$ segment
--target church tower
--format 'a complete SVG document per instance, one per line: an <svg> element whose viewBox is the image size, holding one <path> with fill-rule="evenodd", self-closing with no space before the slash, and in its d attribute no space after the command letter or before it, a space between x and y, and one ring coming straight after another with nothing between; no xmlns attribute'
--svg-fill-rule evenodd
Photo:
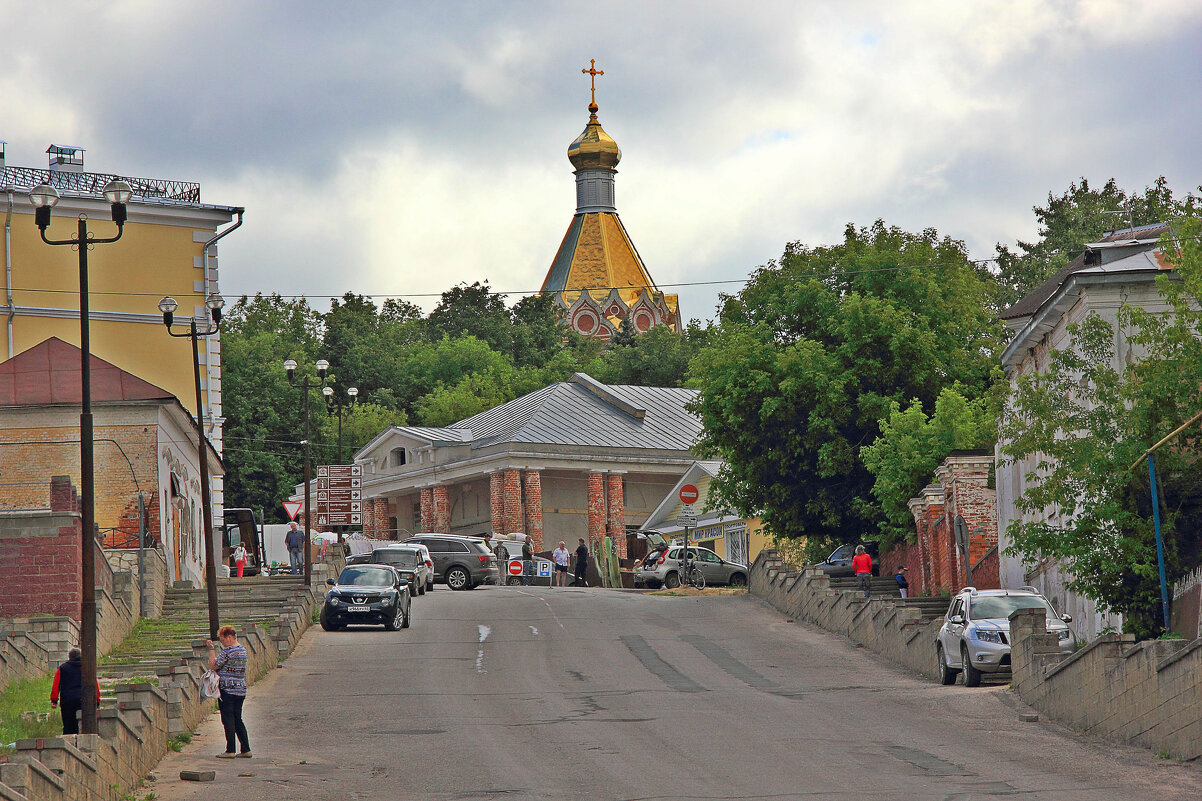
<svg viewBox="0 0 1202 801"><path fill-rule="evenodd" d="M553 293L561 314L573 329L584 335L608 339L616 333L623 320L627 318L640 334L656 325L668 325L675 331L681 330L678 296L665 294L656 287L617 214L614 196L614 179L621 152L616 142L604 131L597 117L598 106L595 101L595 77L605 73L595 69L595 59L589 69L581 70L591 78L590 117L582 133L569 145L567 154L575 172L577 209L542 286L542 291Z"/></svg>

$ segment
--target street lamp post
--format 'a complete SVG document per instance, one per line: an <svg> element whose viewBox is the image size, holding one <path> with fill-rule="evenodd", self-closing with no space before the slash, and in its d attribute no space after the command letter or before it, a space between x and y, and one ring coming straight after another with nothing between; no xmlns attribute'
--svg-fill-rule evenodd
<svg viewBox="0 0 1202 801"><path fill-rule="evenodd" d="M310 501L311 469L309 425L310 390L323 386L329 365L326 360L317 360L316 365L319 382L311 384L306 381L298 383L296 377L297 362L290 359L285 361L284 365L290 385L302 390L304 398L303 408L304 462L303 480L304 484L304 580L306 585L311 585L311 505Z"/></svg>
<svg viewBox="0 0 1202 801"><path fill-rule="evenodd" d="M342 425L344 409L353 407L357 399L358 389L352 386L347 389L348 401L344 401L341 397L335 398L335 391L332 387L326 386L321 390L326 400L328 413L336 414L338 422L337 443L337 456L339 464L344 464L342 445Z"/></svg>
<svg viewBox="0 0 1202 801"><path fill-rule="evenodd" d="M213 531L210 479L208 467L208 439L204 430L198 348L198 338L218 333L224 300L217 293L208 297L205 304L212 322L206 325L204 330L198 329L195 317L191 318L188 333L177 333L171 329L178 304L171 296L164 297L158 305L163 317L163 322L170 337L191 338L193 360L197 427L198 427L199 463L202 497L202 516L204 532L204 546L210 639L216 641L220 625L218 610L216 558Z"/></svg>
<svg viewBox="0 0 1202 801"><path fill-rule="evenodd" d="M29 195L42 241L50 245L75 247L78 254L81 367L81 413L80 417L82 521L81 552L81 608L80 635L82 687L96 687L97 675L96 651L97 617L95 590L95 519L93 419L91 401L88 251L93 245L116 242L121 238L127 218L127 203L132 194L131 187L125 181L113 180L104 187L103 193L111 208L111 218L117 228L117 236L98 238L88 232L86 215L79 214L76 235L70 239L54 240L48 238L46 232L51 220L52 207L59 201L59 192L47 183L36 186ZM81 705L82 733L97 733L97 706L95 693L84 691Z"/></svg>

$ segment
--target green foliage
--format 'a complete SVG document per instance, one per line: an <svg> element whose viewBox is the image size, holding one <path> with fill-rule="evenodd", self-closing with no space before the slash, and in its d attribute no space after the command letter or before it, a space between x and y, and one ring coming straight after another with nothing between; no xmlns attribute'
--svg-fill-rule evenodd
<svg viewBox="0 0 1202 801"><path fill-rule="evenodd" d="M758 269L742 292L724 299L719 323L690 365L691 383L702 391L694 407L705 425L701 450L728 462L716 485L726 503L745 514L762 514L766 527L788 537L806 536L815 549L826 540L849 540L875 534L883 516L871 490L874 480L861 459L861 449L875 439L893 404L917 402L931 411L942 388L958 385L967 397L979 397L996 381L999 332L988 309L994 287L967 259L963 243L940 236L932 229L910 234L879 221L869 228L847 227L842 244L815 248L792 242L779 262Z"/></svg>
<svg viewBox="0 0 1202 801"><path fill-rule="evenodd" d="M943 388L936 400L934 413L928 416L917 399L904 409L895 401L891 403L889 414L881 423L881 436L860 451L864 464L875 477L872 492L880 503L884 518L881 527L881 542L888 544L914 538L914 520L907 503L932 479L933 470L954 450L992 448L997 438L997 420L996 395L970 399L962 395L958 387Z"/></svg>
<svg viewBox="0 0 1202 801"><path fill-rule="evenodd" d="M471 285L461 284L443 293L440 301L429 316L427 323L431 340L471 336L487 343L489 347L503 353L509 352L512 343L511 316L504 303L505 296L493 293L487 282L475 282Z"/></svg>
<svg viewBox="0 0 1202 801"><path fill-rule="evenodd" d="M8 684L0 694L0 744L12 743L19 739L59 736L62 731L61 715L56 711L52 711L49 702L53 673L44 676L17 680ZM34 712L32 721L21 717L27 712ZM49 713L46 720L38 721L36 715Z"/></svg>
<svg viewBox="0 0 1202 801"><path fill-rule="evenodd" d="M1118 313L1117 326L1092 313L1071 327L1072 347L1050 353L1047 373L1023 375L1017 380L1002 424L1003 454L1023 471L1026 490L1016 503L1029 519L1011 524L1012 550L1031 565L1046 557L1062 561L1071 576L1072 589L1098 602L1103 609L1124 614L1124 630L1145 638L1162 632L1159 582L1145 450L1202 410L1202 389L1196 377L1202 373L1202 320L1197 301L1202 285L1202 225L1193 219L1176 223L1176 238L1161 242L1176 270L1157 279L1171 314L1164 315L1126 305ZM1170 583L1198 562L1202 498L1202 465L1196 458L1200 434L1196 423L1155 453L1166 569ZM1123 352L1116 352L1116 341L1125 343Z"/></svg>
<svg viewBox="0 0 1202 801"><path fill-rule="evenodd" d="M1039 239L1034 242L1018 242L1015 251L1004 245L997 245L999 300L1001 309L1009 306L1061 269L1083 250L1085 244L1096 241L1107 231L1155 223L1193 213L1200 199L1191 194L1180 200L1175 199L1163 175L1141 194L1124 192L1112 178L1099 189L1094 189L1084 177L1059 196L1049 193L1046 206L1032 208L1039 223Z"/></svg>

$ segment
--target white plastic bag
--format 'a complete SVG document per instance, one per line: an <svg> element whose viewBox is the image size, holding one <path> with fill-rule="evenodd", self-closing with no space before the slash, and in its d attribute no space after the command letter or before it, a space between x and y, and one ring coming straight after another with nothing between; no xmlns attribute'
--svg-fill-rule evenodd
<svg viewBox="0 0 1202 801"><path fill-rule="evenodd" d="M202 674L201 683L201 693L203 698L218 698L220 694L220 678L217 672L209 669Z"/></svg>

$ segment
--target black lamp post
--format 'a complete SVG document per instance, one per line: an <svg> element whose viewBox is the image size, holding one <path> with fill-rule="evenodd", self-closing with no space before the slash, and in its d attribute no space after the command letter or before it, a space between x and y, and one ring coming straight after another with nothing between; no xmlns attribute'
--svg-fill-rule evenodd
<svg viewBox="0 0 1202 801"><path fill-rule="evenodd" d="M80 637L82 680L84 688L96 687L97 673L96 655L97 615L95 592L95 521L93 423L90 380L90 335L89 312L88 251L93 245L115 242L121 238L127 218L127 203L132 194L131 187L125 181L113 180L104 187L103 193L111 208L111 217L117 228L117 236L98 238L88 232L86 215L79 214L76 235L70 239L52 240L45 235L51 220L52 207L60 200L56 188L44 183L31 190L29 197L35 209L35 221L43 241L50 245L72 246L78 252L82 407L80 416L82 521L81 551L81 624ZM81 705L82 733L97 733L97 706L94 692L84 692Z"/></svg>
<svg viewBox="0 0 1202 801"><path fill-rule="evenodd" d="M205 304L211 319L211 325L207 321L204 330L199 330L195 317L190 319L189 331L178 333L172 330L173 319L178 303L170 296L165 297L157 304L163 316L163 322L170 336L191 339L194 370L195 395L202 496L202 516L204 532L204 546L210 637L214 641L218 640L219 619L218 608L216 559L213 531L211 492L208 465L208 440L204 430L198 348L198 338L218 333L224 300L217 293L209 296Z"/></svg>
<svg viewBox="0 0 1202 801"><path fill-rule="evenodd" d="M334 397L335 391L332 387L326 386L321 390L326 400L328 413L336 415L338 421L337 444L337 458L339 464L344 464L342 445L342 425L344 409L353 407L357 399L358 391L356 387L349 387L346 392L349 400L344 400L340 397Z"/></svg>
<svg viewBox="0 0 1202 801"><path fill-rule="evenodd" d="M311 472L309 425L310 390L323 386L329 365L326 360L318 360L315 364L319 381L311 385L306 381L297 383L296 378L297 363L290 359L284 362L289 384L302 390L304 399L303 408L303 421L304 470L303 474L304 488L304 580L306 585L311 585L311 500L310 496Z"/></svg>

